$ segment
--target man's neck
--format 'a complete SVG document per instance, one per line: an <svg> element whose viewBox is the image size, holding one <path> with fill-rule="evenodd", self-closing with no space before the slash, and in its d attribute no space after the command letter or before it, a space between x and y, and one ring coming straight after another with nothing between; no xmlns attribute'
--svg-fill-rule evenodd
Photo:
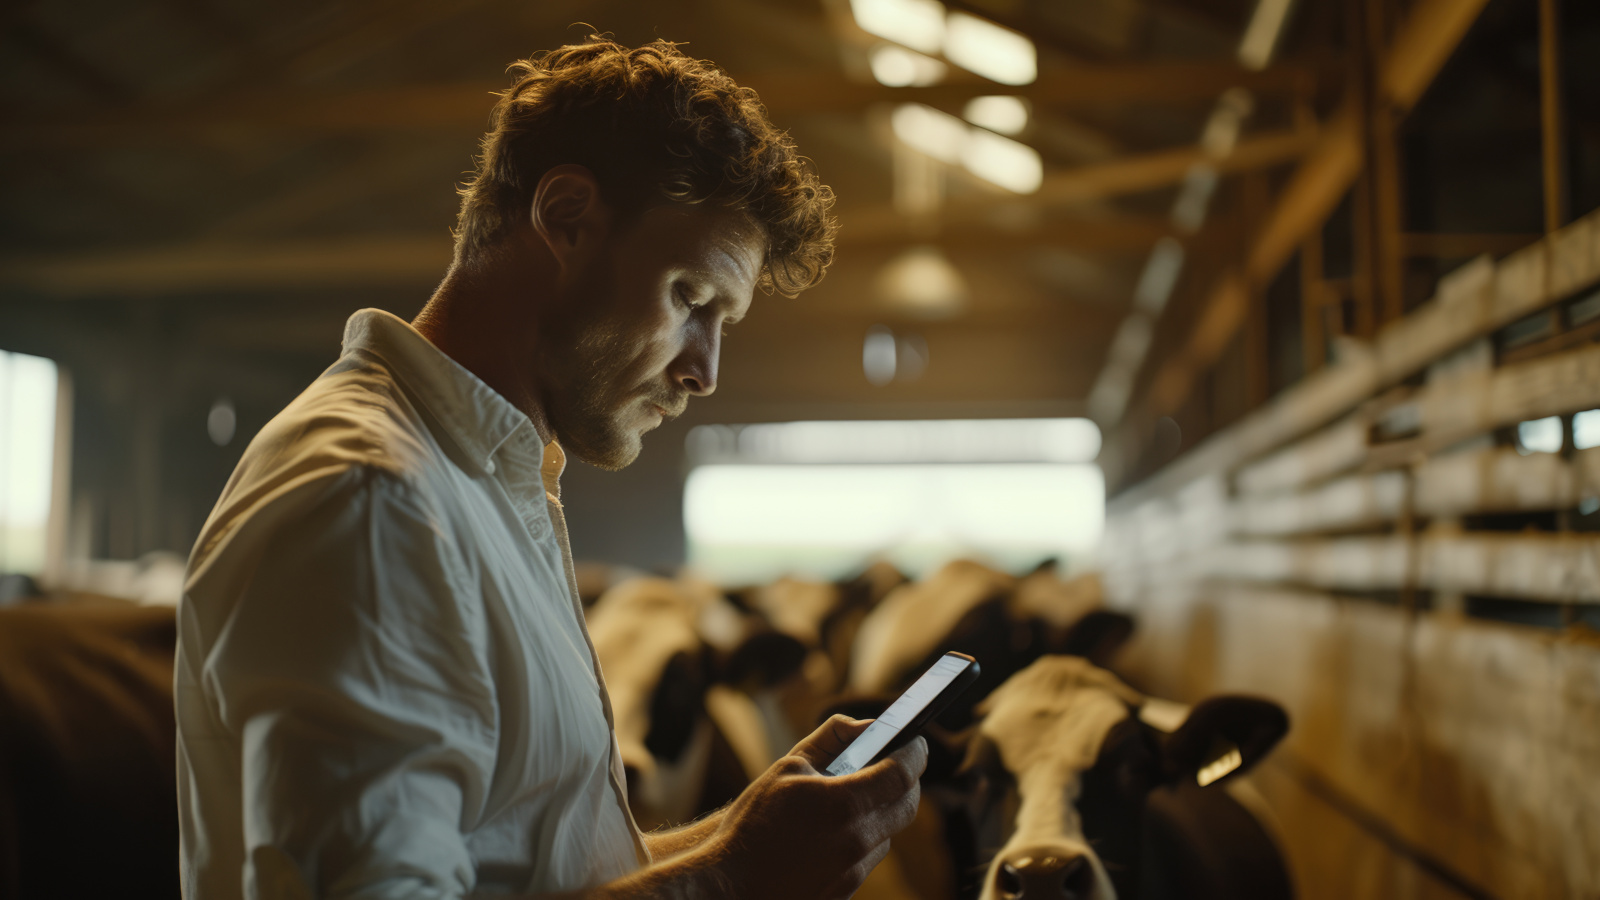
<svg viewBox="0 0 1600 900"><path fill-rule="evenodd" d="M494 266L471 267L456 265L451 270L412 324L418 331L438 349L473 374L530 418L543 443L549 443L554 437L536 390L526 374L528 349L519 346L537 326L531 321L532 305L525 300L516 303L514 293L494 275Z"/></svg>

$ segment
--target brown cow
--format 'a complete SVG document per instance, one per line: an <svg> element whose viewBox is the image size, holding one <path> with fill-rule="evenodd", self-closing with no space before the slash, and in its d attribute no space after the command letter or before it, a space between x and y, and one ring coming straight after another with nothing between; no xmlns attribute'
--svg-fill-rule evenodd
<svg viewBox="0 0 1600 900"><path fill-rule="evenodd" d="M140 607L107 601L95 606L42 603L0 610L0 897L63 897L176 898L179 893L174 714L172 689L176 626L171 607Z"/></svg>

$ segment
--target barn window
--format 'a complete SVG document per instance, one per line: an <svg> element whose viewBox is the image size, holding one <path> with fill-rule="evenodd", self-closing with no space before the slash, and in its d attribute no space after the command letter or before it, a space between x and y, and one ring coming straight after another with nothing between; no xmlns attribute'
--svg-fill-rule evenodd
<svg viewBox="0 0 1600 900"><path fill-rule="evenodd" d="M1558 453L1562 450L1564 428L1562 420L1558 415L1522 422L1517 427L1517 442L1519 451L1525 455L1531 453Z"/></svg>
<svg viewBox="0 0 1600 900"><path fill-rule="evenodd" d="M1573 419L1573 427L1574 449L1583 450L1600 446L1600 408L1577 413Z"/></svg>
<svg viewBox="0 0 1600 900"><path fill-rule="evenodd" d="M1100 469L1091 462L1099 450L1100 432L1086 419L899 422L807 422L745 426L703 426L691 431L688 448L692 467L685 490L684 512L690 563L712 577L729 582L765 579L790 571L824 577L842 574L876 556L884 556L909 571L921 571L956 556L976 556L1015 570L1054 556L1072 565L1089 560L1099 543L1104 520L1104 485Z"/></svg>
<svg viewBox="0 0 1600 900"><path fill-rule="evenodd" d="M24 354L0 351L0 572L41 573L46 561L47 526L50 512L57 401L58 374L54 361Z"/></svg>

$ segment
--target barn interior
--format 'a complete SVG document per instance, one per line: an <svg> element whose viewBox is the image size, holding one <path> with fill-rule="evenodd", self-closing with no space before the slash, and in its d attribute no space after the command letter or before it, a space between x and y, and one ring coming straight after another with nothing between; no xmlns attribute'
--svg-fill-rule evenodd
<svg viewBox="0 0 1600 900"><path fill-rule="evenodd" d="M1600 5L1584 0L466 0L162 0L141 4L31 0L0 21L0 532L0 896L71 896L83 847L105 848L150 896L177 896L170 704L170 621L190 549L251 438L338 357L345 319L368 306L415 317L450 264L458 196L509 62L602 32L629 46L671 40L754 90L837 195L838 257L823 282L796 298L763 295L723 343L719 389L647 437L639 461L616 473L570 461L561 496L584 603L625 616L639 590L676 591L704 622L708 603L802 639L795 666L701 690L711 715L813 717L835 699L905 686L861 674L903 618L965 623L964 641L1016 648L1017 621L1037 622L1034 652L1088 656L1142 696L1172 707L1227 694L1266 698L1288 714L1288 733L1248 771L1249 803L1280 866L1299 898L1595 897L1600 888L1600 259ZM920 816L915 836L862 887L863 898L1065 897L956 854ZM93 640L110 667L99 673L38 611L102 617L127 607L157 615ZM786 750L771 740L714 746L696 785L752 773ZM850 598L855 644L836 647L807 610ZM73 830L44 785L57 785L102 825ZM979 601L1005 595L1002 619L973 618ZM95 712L80 731L63 711L80 700ZM705 812L661 803L657 824ZM886 650L916 664L930 647Z"/></svg>

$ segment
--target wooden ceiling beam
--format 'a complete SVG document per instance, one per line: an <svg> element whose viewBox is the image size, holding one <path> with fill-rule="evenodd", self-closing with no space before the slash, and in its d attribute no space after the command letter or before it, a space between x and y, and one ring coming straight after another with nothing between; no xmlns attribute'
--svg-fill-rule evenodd
<svg viewBox="0 0 1600 900"><path fill-rule="evenodd" d="M1290 129L1242 138L1229 155L1220 159L1214 158L1197 145L1126 157L1105 162L1047 173L1039 191L1027 198L1038 205L1060 205L1160 189L1179 184L1196 165L1209 164L1224 174L1258 170L1294 161L1307 153L1316 143L1315 132Z"/></svg>
<svg viewBox="0 0 1600 900"><path fill-rule="evenodd" d="M360 154L331 173L305 182L220 218L205 229L209 239L235 239L266 234L291 232L312 222L320 215L355 205L392 191L399 192L440 176L436 148L424 145L398 149L387 147L380 151L369 150Z"/></svg>
<svg viewBox="0 0 1600 900"><path fill-rule="evenodd" d="M952 251L989 253L1029 246L1053 246L1085 251L1125 252L1146 250L1159 240L1175 233L1166 217L1114 217L1040 220L1037 209L1024 201L1019 224L1008 227L991 223L996 210L994 201L977 211L985 215L965 215L961 206L933 221L913 220L889 206L841 209L838 213L840 222L839 243L852 249L897 248L914 244L935 244Z"/></svg>
<svg viewBox="0 0 1600 900"><path fill-rule="evenodd" d="M209 238L180 245L57 255L38 254L0 259L0 283L65 296L138 296L180 292L341 287L368 285L406 285L437 282L452 259L452 238L441 231L440 235L359 236L275 241ZM889 249L916 244L936 244L952 252L1004 250L1030 246L1047 246L1106 252L1144 250L1170 231L1164 220L1049 221L1018 231L987 226L981 221L953 221L935 235L917 228L889 209L841 213L840 245L853 249ZM284 205L271 204L241 214L229 231L243 234L284 217L303 213L317 198L310 191L288 194Z"/></svg>
<svg viewBox="0 0 1600 900"><path fill-rule="evenodd" d="M251 92L178 107L124 108L91 118L11 116L0 145L9 148L94 146L196 139L206 135L268 132L351 133L443 129L482 130L501 83L417 85L349 92L302 89ZM1284 66L1257 72L1226 63L1164 63L1160 64L1077 66L1053 71L1031 86L1011 87L971 78L934 86L891 88L802 72L753 74L743 80L757 90L776 117L809 113L855 113L879 104L914 102L953 108L976 96L1013 93L1043 108L1062 109L1209 101L1229 87L1245 87L1259 94L1305 94L1316 87L1315 70Z"/></svg>
<svg viewBox="0 0 1600 900"><path fill-rule="evenodd" d="M1182 346L1155 372L1144 402L1145 411L1150 418L1171 414L1185 402L1196 379L1216 362L1242 324L1248 307L1248 284L1265 285L1287 261L1301 242L1323 224L1362 171L1364 131L1357 110L1350 105L1328 123L1317 143L1279 195L1274 208L1262 226L1242 265L1221 277L1204 300L1197 323ZM1421 0L1401 26L1380 63L1379 80L1383 100L1402 116L1417 102L1478 16L1488 0Z"/></svg>
<svg viewBox="0 0 1600 900"><path fill-rule="evenodd" d="M171 247L52 256L37 255L0 261L0 282L65 296L144 296L185 292L404 285L437 281L451 261L452 241L442 230L438 236L392 236L314 239L265 243L209 241Z"/></svg>
<svg viewBox="0 0 1600 900"><path fill-rule="evenodd" d="M34 22L23 17L20 12L14 10L4 18L5 37L12 43L23 48L49 67L65 80L72 83L92 97L97 106L105 106L133 101L137 95L132 87L106 70L99 62L78 52L58 37L48 33Z"/></svg>

